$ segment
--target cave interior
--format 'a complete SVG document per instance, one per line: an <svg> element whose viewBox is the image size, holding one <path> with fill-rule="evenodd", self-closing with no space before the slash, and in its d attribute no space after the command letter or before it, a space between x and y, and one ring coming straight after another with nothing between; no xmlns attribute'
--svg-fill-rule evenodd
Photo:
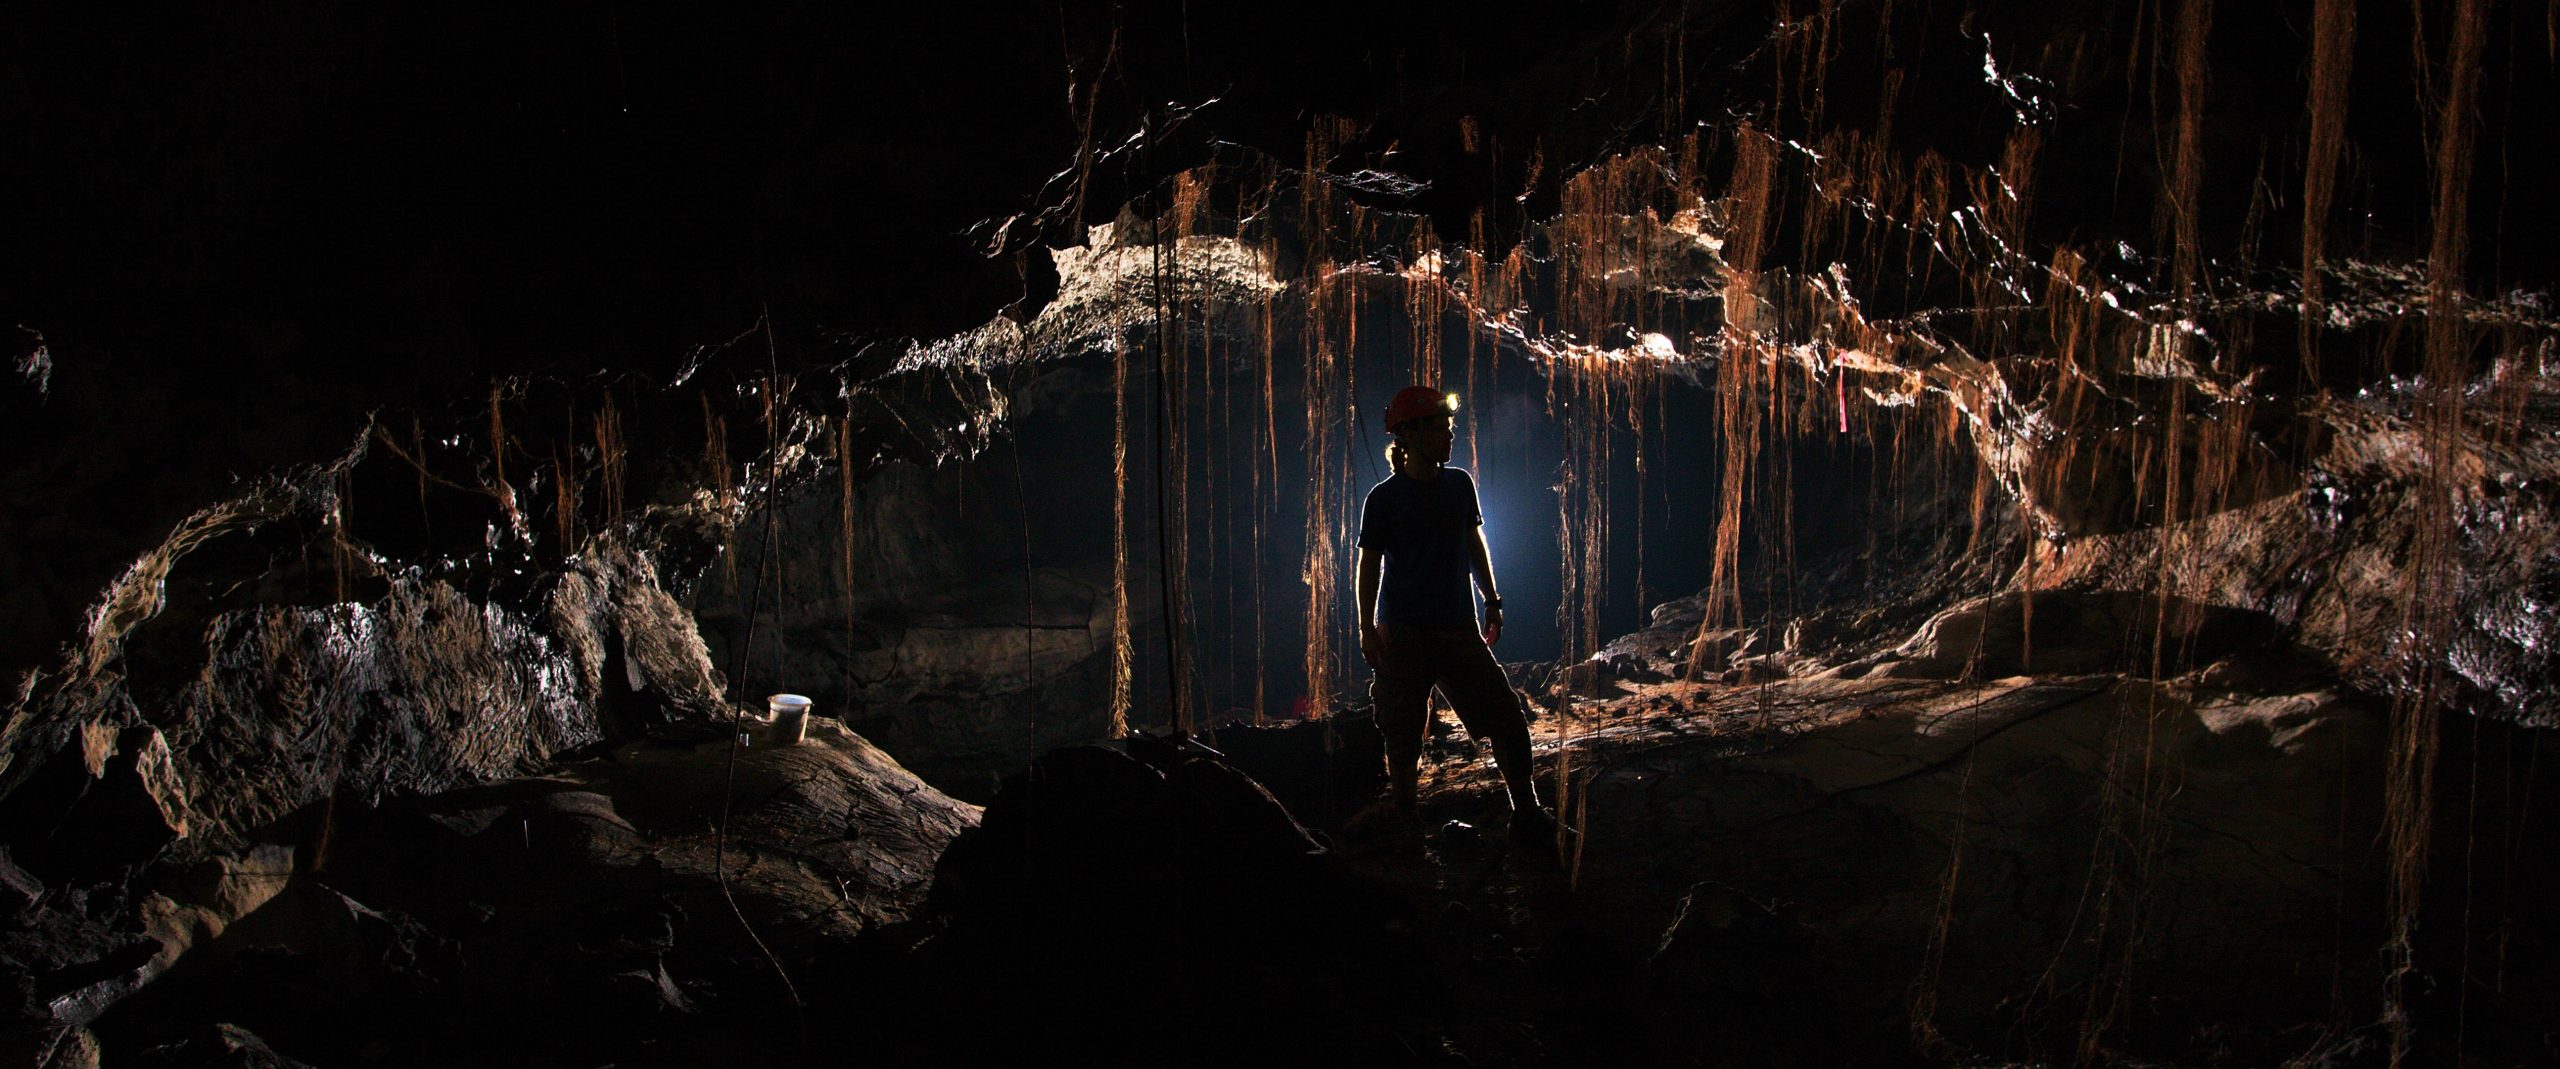
<svg viewBox="0 0 2560 1069"><path fill-rule="evenodd" d="M2560 312L2554 312L2560 2L1644 0L1566 5L994 3L966 12L807 3L663 10L581 2L403 11L259 0L160 14L19 10L1 39L0 314L0 671L0 1056L26 1067L1002 1064L2560 1066L2560 914L2530 901L2560 880ZM1554 838L1517 836L1489 748L1436 702L1416 816L1376 821L1384 757L1358 638L1353 541L1364 493L1390 473L1381 409L1409 384L1447 392L1507 609L1495 655L1523 705Z"/></svg>

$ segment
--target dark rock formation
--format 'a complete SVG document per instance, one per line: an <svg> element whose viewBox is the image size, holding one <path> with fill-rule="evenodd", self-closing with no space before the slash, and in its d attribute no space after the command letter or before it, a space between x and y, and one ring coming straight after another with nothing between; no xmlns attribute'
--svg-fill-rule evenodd
<svg viewBox="0 0 2560 1069"><path fill-rule="evenodd" d="M2340 944L2337 929L2380 895L2366 860L2377 824L2375 766L2382 720L2373 704L2333 693L2244 694L2110 677L2060 677L1951 688L1933 684L1785 685L1769 700L1781 709L1833 710L1761 744L1742 734L1671 740L1624 728L1592 744L1580 893L1595 924L1636 946L1679 943L1699 885L1782 906L1781 919L1806 933L1812 958L1857 983L1829 990L1849 1017L1977 1043L2005 1032L2047 1052L2068 1047L2043 1007L2056 1000L2123 1000L2130 1034L2180 1027L2208 1005L2216 1019L2275 1032L2324 1012L2335 974L2367 967L2355 939ZM1710 973L1742 964L1726 957L1709 964Z"/></svg>
<svg viewBox="0 0 2560 1069"><path fill-rule="evenodd" d="M132 1060L133 1064L150 1069L310 1069L307 1063L276 1053L264 1040L247 1030L231 1024L217 1024L191 1038L155 1047Z"/></svg>
<svg viewBox="0 0 2560 1069"><path fill-rule="evenodd" d="M502 437L498 458L475 457L463 438L377 424L343 457L267 477L192 516L105 592L59 666L26 677L0 735L0 827L30 890L0 949L34 1035L49 1044L143 989L275 894L286 874L327 865L340 813L511 781L636 738L701 732L729 714L725 687L679 594L717 557L718 541L783 479L809 477L808 424L791 427L799 468L738 474L699 459L726 450L724 422L698 392L623 396L642 411L679 397L704 436L684 443L621 439L612 396L576 398L600 411L594 422L572 418L545 449L531 430ZM831 937L844 937L899 910L899 874L927 871L941 838L884 831L874 845L821 848L838 877L741 877L739 894L844 904L859 886L874 904L842 910ZM856 755L811 783L846 777L893 785L808 799L804 804L904 827L941 797L847 735L831 748ZM926 407L832 427L836 456L928 455L966 444L972 423ZM573 807L521 817L571 856L595 859L640 847L609 809ZM549 466L523 460L508 474L505 454L547 454ZM477 417L503 420L504 390ZM256 869L247 883L202 873ZM582 440L593 442L582 466L569 458ZM711 868L708 856L677 865L680 871ZM404 523L402 491L418 502Z"/></svg>
<svg viewBox="0 0 2560 1069"><path fill-rule="evenodd" d="M12 919L42 898L44 891L42 884L16 864L5 851L0 851L0 920Z"/></svg>
<svg viewBox="0 0 2560 1069"><path fill-rule="evenodd" d="M768 1050L785 1037L739 1038L789 1018L800 988L868 932L909 921L922 906L935 860L977 814L927 787L858 737L820 719L802 746L774 747L752 740L731 766L725 732L698 743L640 742L537 779L508 780L370 808L350 801L328 817L326 856L251 910L214 925L178 967L92 1025L109 1046L122 1051L196 1044L178 1032L215 1020L240 1025L314 1064L535 1064L623 1058L657 1063L706 1056L706 1042Z"/></svg>
<svg viewBox="0 0 2560 1069"><path fill-rule="evenodd" d="M1099 747L1054 751L1007 781L979 828L956 841L935 874L933 935L916 953L921 987L894 1004L895 1037L963 1062L1100 1057L1155 1061L1237 1057L1267 1063L1405 1063L1423 1059L1396 1038L1395 1023L1433 1007L1432 981L1410 970L1412 948L1392 935L1395 902L1320 850L1266 791L1219 760L1168 753L1155 765ZM960 1029L934 1008L963 1000L984 1009Z"/></svg>

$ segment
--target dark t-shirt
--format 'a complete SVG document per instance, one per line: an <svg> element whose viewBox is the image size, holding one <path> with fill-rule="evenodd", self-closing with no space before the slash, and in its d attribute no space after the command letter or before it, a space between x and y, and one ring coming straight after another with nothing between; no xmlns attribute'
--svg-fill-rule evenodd
<svg viewBox="0 0 2560 1069"><path fill-rule="evenodd" d="M1377 612L1379 624L1459 628L1474 627L1471 538L1482 521L1475 485L1466 470L1444 466L1435 479L1424 481L1399 473L1374 486L1364 501L1357 546L1382 553L1383 561Z"/></svg>

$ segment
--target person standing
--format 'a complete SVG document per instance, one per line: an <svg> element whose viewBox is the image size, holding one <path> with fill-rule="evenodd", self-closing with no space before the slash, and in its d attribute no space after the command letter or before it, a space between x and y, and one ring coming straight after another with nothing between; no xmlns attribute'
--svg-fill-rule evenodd
<svg viewBox="0 0 2560 1069"><path fill-rule="evenodd" d="M1557 825L1537 799L1524 709L1491 651L1502 633L1502 605L1482 528L1483 519L1473 478L1466 470L1449 466L1456 398L1418 384L1397 392L1384 416L1394 473L1369 491L1363 505L1358 536L1357 605L1361 654L1374 672L1370 693L1387 754L1387 812L1408 818L1416 813L1420 754L1428 722L1430 692L1437 686L1471 735L1490 746L1511 802L1510 832L1515 841L1553 843ZM1483 595L1480 627L1475 595Z"/></svg>

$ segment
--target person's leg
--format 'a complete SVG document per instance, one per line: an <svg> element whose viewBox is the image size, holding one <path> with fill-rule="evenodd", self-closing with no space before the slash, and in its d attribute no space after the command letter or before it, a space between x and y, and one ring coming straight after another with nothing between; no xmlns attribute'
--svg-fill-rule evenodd
<svg viewBox="0 0 2560 1069"><path fill-rule="evenodd" d="M1432 676L1424 651L1417 648L1416 634L1408 629L1391 627L1383 629L1386 663L1377 668L1370 686L1375 719L1383 736L1390 803L1399 810L1410 812L1417 806L1419 757L1426 731Z"/></svg>
<svg viewBox="0 0 2560 1069"><path fill-rule="evenodd" d="M1437 663L1440 685L1470 735L1491 747L1514 811L1536 811L1540 806L1535 787L1531 749L1523 707L1495 658L1480 639L1469 633L1456 632L1439 644Z"/></svg>

